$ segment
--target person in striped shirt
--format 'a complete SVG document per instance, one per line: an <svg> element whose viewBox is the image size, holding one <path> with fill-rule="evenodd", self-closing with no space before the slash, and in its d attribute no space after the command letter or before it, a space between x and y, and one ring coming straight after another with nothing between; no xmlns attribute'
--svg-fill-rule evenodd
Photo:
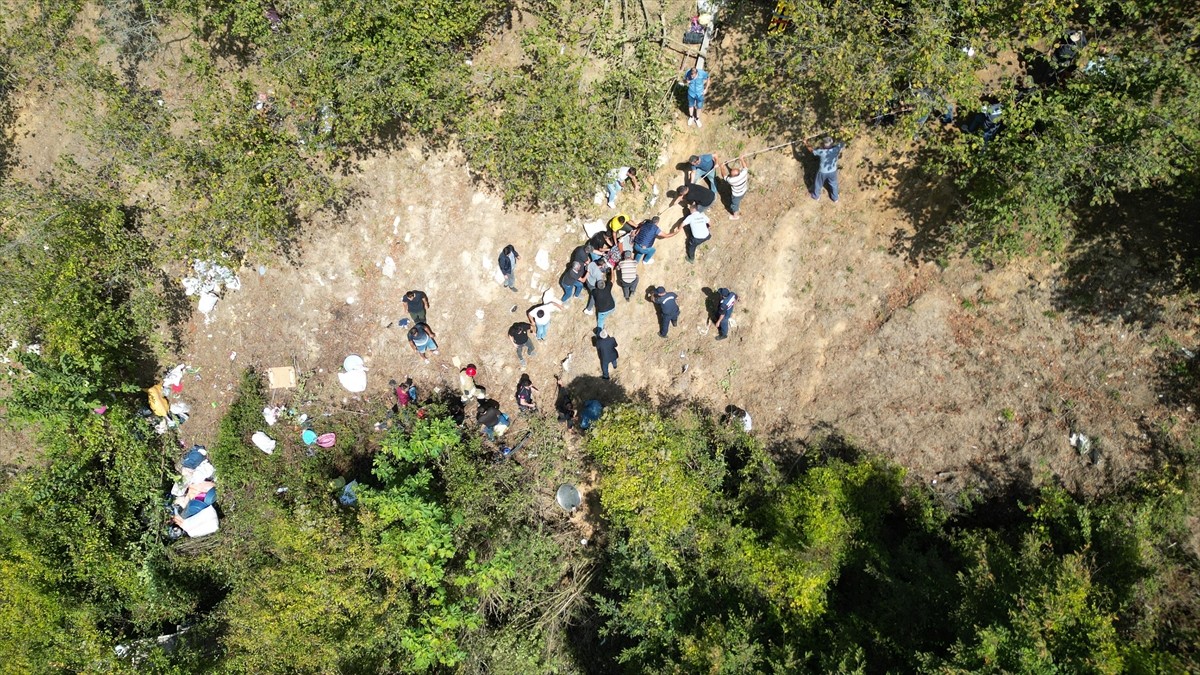
<svg viewBox="0 0 1200 675"><path fill-rule="evenodd" d="M623 259L617 264L618 280L623 290L624 297L627 302L631 301L631 297L636 291L638 283L638 275L637 271L638 263L634 258L634 251L625 251L623 254Z"/></svg>
<svg viewBox="0 0 1200 675"><path fill-rule="evenodd" d="M721 176L729 186L731 195L729 210L731 214L730 219L735 220L739 219L740 202L748 190L749 172L743 155L737 158L739 166L729 169L726 163L720 164Z"/></svg>

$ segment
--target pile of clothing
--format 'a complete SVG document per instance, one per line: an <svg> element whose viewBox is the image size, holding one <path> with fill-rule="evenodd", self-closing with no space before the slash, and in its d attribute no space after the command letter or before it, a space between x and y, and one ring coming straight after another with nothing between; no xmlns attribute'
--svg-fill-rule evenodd
<svg viewBox="0 0 1200 675"><path fill-rule="evenodd" d="M168 536L173 539L186 535L193 538L202 537L216 532L219 528L218 515L214 505L217 497L215 481L215 468L208 458L208 452L203 446L195 445L180 459L180 479L172 486L171 525Z"/></svg>

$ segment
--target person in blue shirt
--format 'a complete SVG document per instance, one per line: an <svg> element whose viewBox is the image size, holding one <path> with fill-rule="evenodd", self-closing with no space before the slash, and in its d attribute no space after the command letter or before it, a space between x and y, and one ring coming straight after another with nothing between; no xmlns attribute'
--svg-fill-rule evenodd
<svg viewBox="0 0 1200 675"><path fill-rule="evenodd" d="M688 126L702 127L699 117L699 113L703 106L704 98L707 92L710 80L708 73L697 65L689 70L685 76L684 82L687 87L688 111Z"/></svg>
<svg viewBox="0 0 1200 675"><path fill-rule="evenodd" d="M704 179L710 190L716 191L716 181L715 176L718 159L716 154L692 155L689 159L689 166L686 177L686 183L690 184L699 179Z"/></svg>
<svg viewBox="0 0 1200 675"><path fill-rule="evenodd" d="M673 237L675 233L663 235L659 227L660 216L654 217L644 221L639 225L633 236L633 249L635 254L634 259L648 265L653 264L652 258L656 251L654 245L657 240Z"/></svg>
<svg viewBox="0 0 1200 675"><path fill-rule="evenodd" d="M718 310L718 335L717 340L723 340L728 338L729 326L729 322L734 310L735 304L738 298L736 294L726 288L722 288L718 290L719 301Z"/></svg>
<svg viewBox="0 0 1200 675"><path fill-rule="evenodd" d="M823 141L821 146L815 149L806 141L805 146L812 154L819 158L820 164L814 183L814 187L810 195L813 200L819 200L821 193L826 185L828 185L831 200L836 203L839 198L837 170L837 162L841 151L845 147L844 143L834 143L833 138L826 136Z"/></svg>

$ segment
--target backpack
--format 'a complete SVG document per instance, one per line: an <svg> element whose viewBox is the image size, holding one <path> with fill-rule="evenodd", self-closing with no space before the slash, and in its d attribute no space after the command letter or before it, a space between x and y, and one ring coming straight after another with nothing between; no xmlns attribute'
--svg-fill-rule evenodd
<svg viewBox="0 0 1200 675"><path fill-rule="evenodd" d="M517 396L516 396L518 404L525 402L532 404L532 388L528 385L523 385L517 388Z"/></svg>

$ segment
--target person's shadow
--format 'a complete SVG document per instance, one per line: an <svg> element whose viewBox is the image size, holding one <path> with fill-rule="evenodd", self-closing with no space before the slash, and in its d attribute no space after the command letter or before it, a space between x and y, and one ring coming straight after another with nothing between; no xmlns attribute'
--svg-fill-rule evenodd
<svg viewBox="0 0 1200 675"><path fill-rule="evenodd" d="M806 148L803 143L797 143L790 147L797 162L801 165L806 192L812 194L812 188L815 184L819 166L819 159Z"/></svg>
<svg viewBox="0 0 1200 675"><path fill-rule="evenodd" d="M718 292L709 287L703 287L702 290L705 295L705 309L707 322L711 324L715 324L719 316L721 299Z"/></svg>

